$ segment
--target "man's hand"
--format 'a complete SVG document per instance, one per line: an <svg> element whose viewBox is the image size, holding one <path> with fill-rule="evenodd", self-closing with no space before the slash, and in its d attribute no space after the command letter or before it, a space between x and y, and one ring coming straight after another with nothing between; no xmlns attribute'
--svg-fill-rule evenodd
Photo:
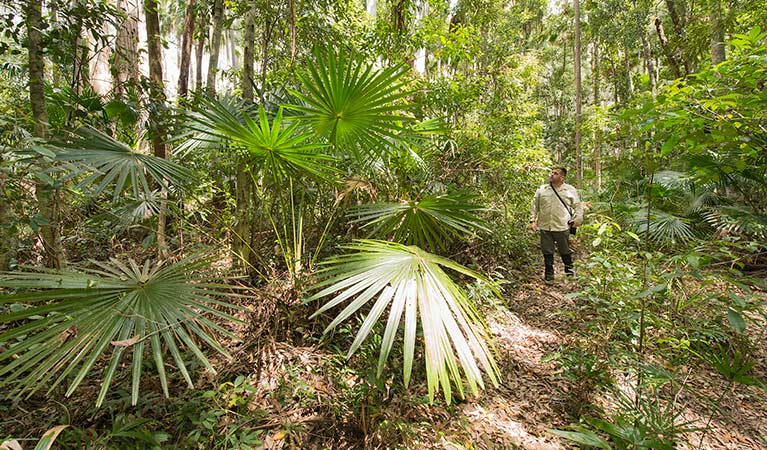
<svg viewBox="0 0 767 450"><path fill-rule="evenodd" d="M535 222L531 222L530 224L530 228L533 232L537 231L537 226Z"/></svg>

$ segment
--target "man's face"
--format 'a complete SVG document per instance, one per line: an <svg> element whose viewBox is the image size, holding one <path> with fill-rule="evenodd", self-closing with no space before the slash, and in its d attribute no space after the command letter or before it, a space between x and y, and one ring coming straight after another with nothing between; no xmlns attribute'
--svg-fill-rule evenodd
<svg viewBox="0 0 767 450"><path fill-rule="evenodd" d="M561 170L557 169L553 169L550 173L550 174L549 178L550 182L557 184L564 181L564 176L561 171Z"/></svg>

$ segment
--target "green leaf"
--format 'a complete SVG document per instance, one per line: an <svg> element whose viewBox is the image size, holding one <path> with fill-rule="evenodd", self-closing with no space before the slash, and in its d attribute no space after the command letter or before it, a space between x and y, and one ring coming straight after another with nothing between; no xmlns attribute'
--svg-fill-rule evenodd
<svg viewBox="0 0 767 450"><path fill-rule="evenodd" d="M487 283L488 279L473 271L444 258L426 252L417 247L382 241L362 240L343 247L357 252L332 258L324 263L325 267L319 274L320 282L313 288L319 291L306 300L311 301L330 295L335 296L314 313L314 317L351 299L351 301L326 328L327 332L363 308L365 304L375 299L349 351L350 356L371 332L373 327L385 310L390 309L383 337L378 368L380 375L401 324L404 312L404 358L403 375L406 386L411 377L418 323L423 335L427 382L431 402L437 389L441 388L448 404L451 400L453 383L459 396L464 396L464 380L473 394L484 386L483 373L497 386L499 372L493 357L487 331L465 292L443 271L443 267ZM490 284L492 292L498 291Z"/></svg>
<svg viewBox="0 0 767 450"><path fill-rule="evenodd" d="M131 260L124 262L112 259L109 263L93 262L99 268L81 272L61 272L46 270L0 274L0 287L16 289L19 293L0 295L0 304L26 303L34 306L0 316L0 323L21 323L0 333L0 341L10 342L20 335L28 335L25 339L10 345L0 353L0 387L17 397L31 394L43 388L50 390L68 380L67 395L71 395L89 374L98 361L108 354L112 356L104 371L101 390L95 403L100 406L128 346L133 359L132 370L132 404L137 402L144 348L149 347L160 375L163 390L167 393L163 355L165 348L159 348L158 331L187 381L191 383L176 345L178 340L207 367L211 366L194 341L201 342L228 357L226 352L209 334L212 330L235 340L234 335L218 326L210 316L235 322L239 321L219 308L235 308L217 298L228 295L231 287L216 284L203 271L209 267L208 259L197 254L172 264L146 262L140 265Z"/></svg>
<svg viewBox="0 0 767 450"><path fill-rule="evenodd" d="M730 324L731 328L739 334L742 334L746 328L746 324L744 319L741 313L733 309L729 308L727 314L728 320Z"/></svg>
<svg viewBox="0 0 767 450"><path fill-rule="evenodd" d="M473 235L478 231L490 231L476 214L484 209L472 203L470 196L439 194L441 195L428 195L417 201L403 201L399 203L381 203L361 206L351 209L349 216L356 216L352 223L364 222L363 228L371 228L371 234L380 237L391 237L397 242L424 247L433 250L443 249L456 238Z"/></svg>
<svg viewBox="0 0 767 450"><path fill-rule="evenodd" d="M575 432L552 429L547 430L553 434L563 437L578 444L608 450L612 450L612 448L606 440L602 438L592 431L584 429L580 431Z"/></svg>

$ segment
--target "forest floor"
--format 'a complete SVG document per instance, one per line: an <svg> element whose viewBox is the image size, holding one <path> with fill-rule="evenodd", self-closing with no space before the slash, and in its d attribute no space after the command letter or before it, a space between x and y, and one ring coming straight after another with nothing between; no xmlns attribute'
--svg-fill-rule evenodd
<svg viewBox="0 0 767 450"><path fill-rule="evenodd" d="M605 396L563 376L561 368L547 358L582 333L581 325L575 317L579 299L570 294L578 290L577 282L558 273L556 282L548 285L537 277L521 275L504 300L483 310L496 346L501 377L499 386L488 388L453 405L418 403L414 398L425 398L424 388L411 385L408 395L415 395L404 400L401 393L386 397L377 405L360 406L343 414L318 412L316 406L308 416L297 409L294 424L302 423L303 438L291 440L285 438L284 424L265 434L265 448L468 449L560 449L575 448L572 444L552 433L551 429L565 430L582 415L589 415L589 405L598 405L608 411L613 407ZM737 384L733 387L714 370L702 365L685 368L687 389L675 399L685 412L676 420L688 422L687 427L708 430L681 434L678 449L767 449L767 397L762 389ZM317 346L302 349L282 347L282 351L294 355L283 359L295 363L299 360L310 366L321 367L328 356L317 352ZM317 392L324 391L328 398L349 398L337 390L333 392L331 377L326 373L303 381L315 384ZM718 410L689 392L721 393L721 403ZM755 369L757 378L765 379L765 349L761 348L761 361ZM284 375L267 375L274 386ZM346 381L351 386L361 381L353 377ZM260 388L268 387L262 378Z"/></svg>
<svg viewBox="0 0 767 450"><path fill-rule="evenodd" d="M549 430L564 429L583 415L593 414L593 404L610 411L608 396L567 378L557 363L547 358L584 334L576 313L580 299L571 294L579 290L578 281L564 278L559 272L554 284L546 284L536 275L520 273L506 288L506 298L481 307L494 340L501 377L500 384L448 405L439 396L435 405L429 405L422 368L414 368L413 380L408 390L401 387L401 368L392 357L384 387L372 388L362 368L375 365L379 344L372 342L347 362L343 355L345 343L357 330L350 324L345 335L321 339L322 325L307 317L314 308L303 306L292 289L277 284L251 292L249 311L241 313L246 324L234 330L243 340L225 343L234 358L212 360L219 374L201 374L191 391L176 383L170 399L162 399L155 378L147 376L138 407L129 407L127 393L116 391L111 403L97 411L93 407L98 379L62 404L39 396L17 405L0 408L0 422L13 427L0 433L33 438L52 425L68 420L80 433L63 448L151 448L110 444L126 440L116 433L115 417L126 413L130 420L143 420L141 427L170 435L160 448L245 449L239 442L245 432L257 432L256 449L564 449L575 447ZM675 403L684 406L679 421L691 421L690 426L709 430L682 434L678 449L767 449L767 397L762 389L737 384L733 387L714 370L701 364L686 368L686 388ZM767 346L762 345L753 375L761 380L767 378ZM722 399L718 410L689 392L703 392ZM192 440L190 429L209 427ZM237 380L244 380L249 389L236 386ZM63 407L67 413L56 418Z"/></svg>

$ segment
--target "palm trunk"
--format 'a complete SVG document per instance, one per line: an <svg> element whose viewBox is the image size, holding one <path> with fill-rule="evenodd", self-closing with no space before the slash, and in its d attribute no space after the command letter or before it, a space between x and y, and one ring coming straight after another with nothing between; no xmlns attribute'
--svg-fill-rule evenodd
<svg viewBox="0 0 767 450"><path fill-rule="evenodd" d="M195 14L196 0L189 0L186 7L185 11L180 63L179 72L178 91L179 99L185 98L188 92L189 76L189 69L191 61L191 55L192 43L196 19Z"/></svg>
<svg viewBox="0 0 767 450"><path fill-rule="evenodd" d="M165 142L165 125L159 111L164 108L165 96L163 84L162 55L160 40L160 25L156 0L144 0L144 5L146 24L150 82L150 101L153 105L149 109L149 129L154 155L161 158L167 158L167 148ZM157 230L158 258L163 259L167 258L168 254L166 235L167 202L165 200L165 192L163 192L161 202Z"/></svg>
<svg viewBox="0 0 767 450"><path fill-rule="evenodd" d="M224 13L224 9L223 0L215 0L214 2L212 18L213 22L213 33L211 37L210 48L210 56L206 84L206 88L211 95L216 95L216 76L218 69L218 63L222 38L222 33Z"/></svg>
<svg viewBox="0 0 767 450"><path fill-rule="evenodd" d="M30 102L34 124L34 136L45 141L48 137L48 119L44 89L44 65L42 36L40 32L43 26L42 19L42 6L40 1L29 0L26 5L26 23L28 35L29 87ZM59 212L58 191L48 184L38 182L35 191L40 214L46 219L47 223L41 225L39 231L45 254L45 262L46 266L60 269L66 266L66 261L59 228Z"/></svg>

